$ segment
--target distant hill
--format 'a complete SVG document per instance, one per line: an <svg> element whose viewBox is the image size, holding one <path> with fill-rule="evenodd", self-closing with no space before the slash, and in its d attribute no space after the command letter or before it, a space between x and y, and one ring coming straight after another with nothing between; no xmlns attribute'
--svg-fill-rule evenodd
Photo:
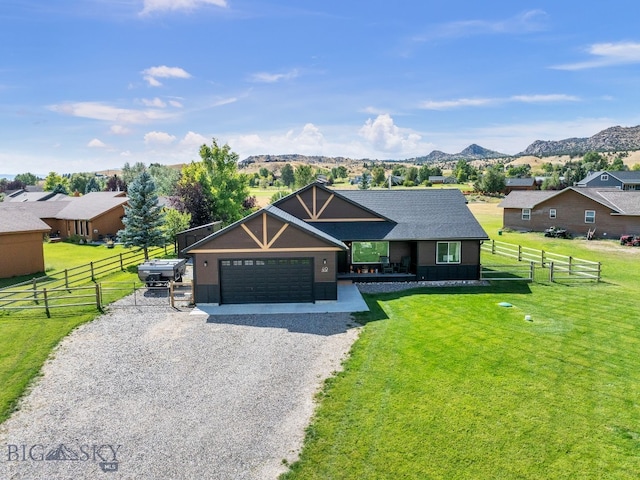
<svg viewBox="0 0 640 480"><path fill-rule="evenodd" d="M587 138L572 138L556 141L546 141L538 140L529 145L525 150L516 156L530 155L540 157L545 157L561 155L580 156L585 154L590 151L605 152L612 152L633 151L640 150L640 126L630 127L613 126Z"/></svg>
<svg viewBox="0 0 640 480"><path fill-rule="evenodd" d="M490 159L505 158L510 156L508 155L487 149L475 144L473 144L456 154L450 154L439 151L432 151L429 155L401 160L397 159L374 160L377 161L410 163L420 164L427 163L445 163L464 159L469 161ZM369 162L373 159L355 159L343 157L309 156L297 154L287 154L285 155L257 155L248 157L239 162L240 167L247 167L253 164L258 164L274 162L317 164L348 164Z"/></svg>

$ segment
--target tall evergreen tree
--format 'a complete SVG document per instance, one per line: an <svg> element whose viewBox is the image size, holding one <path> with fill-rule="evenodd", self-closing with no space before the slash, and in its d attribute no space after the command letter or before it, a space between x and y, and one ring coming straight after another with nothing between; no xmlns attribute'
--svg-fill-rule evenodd
<svg viewBox="0 0 640 480"><path fill-rule="evenodd" d="M165 234L163 229L164 219L162 208L158 203L158 198L155 192L155 185L148 172L144 171L130 184L128 189L129 203L124 207L125 215L123 219L124 229L117 232L118 238L126 247L136 246L144 250L145 260L148 260L148 248L154 246L164 246L166 242Z"/></svg>

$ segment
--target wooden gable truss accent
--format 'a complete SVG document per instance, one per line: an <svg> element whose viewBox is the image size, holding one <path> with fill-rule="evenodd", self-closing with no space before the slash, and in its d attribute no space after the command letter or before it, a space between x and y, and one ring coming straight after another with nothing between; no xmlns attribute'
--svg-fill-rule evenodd
<svg viewBox="0 0 640 480"><path fill-rule="evenodd" d="M241 223L235 228L213 238L208 242L192 250L191 253L275 253L301 252L340 251L339 247L321 238L315 236L292 224L263 211L258 215Z"/></svg>
<svg viewBox="0 0 640 480"><path fill-rule="evenodd" d="M304 221L309 222L359 222L388 221L375 213L345 198L318 185L313 185L308 188L299 191L289 198L277 203L278 207Z"/></svg>

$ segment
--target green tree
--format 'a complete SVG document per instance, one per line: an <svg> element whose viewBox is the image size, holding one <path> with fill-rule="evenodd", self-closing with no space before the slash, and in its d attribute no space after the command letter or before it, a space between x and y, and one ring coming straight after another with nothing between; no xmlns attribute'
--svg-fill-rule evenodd
<svg viewBox="0 0 640 480"><path fill-rule="evenodd" d="M94 173L83 172L81 173L75 173L70 176L69 181L69 191L73 193L78 192L83 195L87 190L87 186L91 179L96 178Z"/></svg>
<svg viewBox="0 0 640 480"><path fill-rule="evenodd" d="M601 154L594 151L590 151L585 154L582 160L584 170L589 171L599 171L606 170L608 166L608 162L606 158Z"/></svg>
<svg viewBox="0 0 640 480"><path fill-rule="evenodd" d="M127 247L135 246L143 249L145 260L148 260L148 248L154 246L164 246L166 242L165 232L163 228L164 222L163 208L158 204L158 198L155 192L155 185L149 173L144 171L129 185L128 194L129 199L128 204L124 206L125 214L123 220L124 228L117 233L118 239Z"/></svg>
<svg viewBox="0 0 640 480"><path fill-rule="evenodd" d="M620 157L616 157L612 162L610 166L610 170L615 171L623 171L628 170L628 168L624 163L623 159Z"/></svg>
<svg viewBox="0 0 640 480"><path fill-rule="evenodd" d="M377 186L381 186L385 184L385 181L386 177L384 168L380 166L377 166L372 169L372 184Z"/></svg>
<svg viewBox="0 0 640 480"><path fill-rule="evenodd" d="M499 193L504 191L506 184L505 176L502 170L502 166L498 165L490 168L479 178L475 186L476 189L484 193Z"/></svg>
<svg viewBox="0 0 640 480"><path fill-rule="evenodd" d="M337 173L336 178L339 178L344 179L348 178L348 171L346 167L342 165L341 165L337 167Z"/></svg>
<svg viewBox="0 0 640 480"><path fill-rule="evenodd" d="M358 187L361 190L366 190L370 189L371 185L371 175L367 172L366 171L362 173L362 174Z"/></svg>
<svg viewBox="0 0 640 480"><path fill-rule="evenodd" d="M146 171L146 167L144 163L140 162L136 162L132 167L127 161L122 168L122 177L123 181L127 184L131 183L134 179L138 177L142 172Z"/></svg>
<svg viewBox="0 0 640 480"><path fill-rule="evenodd" d="M229 224L243 217L246 211L243 205L249 195L248 180L248 175L238 173L238 153L232 152L228 144L219 147L214 137L211 147L203 145L200 150L200 154L209 182L210 192L214 209L213 216L217 219L222 220L225 224Z"/></svg>
<svg viewBox="0 0 640 480"><path fill-rule="evenodd" d="M295 184L295 176L293 167L287 163L281 169L281 182L288 187L292 189Z"/></svg>
<svg viewBox="0 0 640 480"><path fill-rule="evenodd" d="M167 196L173 193L180 178L180 171L174 168L167 166L153 163L147 169L153 180L156 187L156 193L160 196Z"/></svg>
<svg viewBox="0 0 640 480"><path fill-rule="evenodd" d="M187 212L181 212L174 208L166 208L164 211L165 215L164 228L166 238L175 244L177 234L189 228L191 221L191 214Z"/></svg>
<svg viewBox="0 0 640 480"><path fill-rule="evenodd" d="M564 186L561 181L558 172L553 172L551 176L546 178L542 183L541 190L561 190Z"/></svg>
<svg viewBox="0 0 640 480"><path fill-rule="evenodd" d="M62 176L55 172L51 171L45 178L43 189L45 191L53 191L56 186L60 184L61 185L66 185L67 181Z"/></svg>
<svg viewBox="0 0 640 480"><path fill-rule="evenodd" d="M26 185L34 185L36 184L38 180L37 176L29 172L21 174L19 174L15 176L14 180L20 181L24 183Z"/></svg>
<svg viewBox="0 0 640 480"><path fill-rule="evenodd" d="M296 168L294 172L295 182L295 188L301 188L311 183L315 180L315 176L312 167L308 165L304 164L299 164Z"/></svg>
<svg viewBox="0 0 640 480"><path fill-rule="evenodd" d="M102 187L100 183L96 177L94 175L87 183L87 184L83 193L85 194L93 192L98 192L102 191Z"/></svg>

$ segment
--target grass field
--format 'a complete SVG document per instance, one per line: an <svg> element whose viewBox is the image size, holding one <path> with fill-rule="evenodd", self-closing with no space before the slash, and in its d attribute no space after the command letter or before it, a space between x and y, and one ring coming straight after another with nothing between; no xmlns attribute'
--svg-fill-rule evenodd
<svg viewBox="0 0 640 480"><path fill-rule="evenodd" d="M539 234L506 233L496 236L501 224L495 205L471 205L489 234L496 239L603 262L604 282L578 285L536 284L498 284L487 287L419 289L401 293L365 296L372 311L358 317L364 328L341 372L329 379L320 395L315 420L310 424L301 458L283 478L289 479L592 479L636 479L640 471L640 312L637 295L640 279L640 257L632 247L622 247L612 241L600 242L548 239ZM496 262L496 258L483 258L484 263ZM507 301L512 307L498 305Z"/></svg>
<svg viewBox="0 0 640 480"><path fill-rule="evenodd" d="M0 386L0 423L10 415L27 386L38 373L54 347L76 327L93 319L99 314L95 306L51 309L51 318L47 318L43 310L0 311ZM48 275L64 269L116 255L125 249L117 245L114 249L108 249L102 246L76 245L62 242L53 244L45 244L45 262ZM116 273L100 279L100 281L133 283L137 278L136 268L129 268L124 272ZM108 303L127 293L123 292L110 292L105 295L104 302ZM19 279L10 279L14 282Z"/></svg>

